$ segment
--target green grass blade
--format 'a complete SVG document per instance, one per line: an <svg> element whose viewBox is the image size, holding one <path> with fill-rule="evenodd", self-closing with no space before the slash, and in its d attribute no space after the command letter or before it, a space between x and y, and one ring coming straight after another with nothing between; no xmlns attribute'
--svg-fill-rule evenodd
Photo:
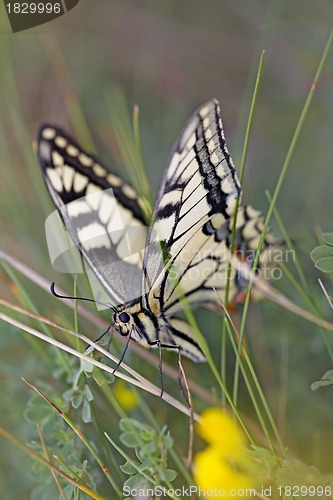
<svg viewBox="0 0 333 500"><path fill-rule="evenodd" d="M304 105L294 133L284 162L276 186L265 220L262 233L258 245L253 264L253 269L257 268L262 247L267 230L281 189L290 164L291 159L293 154L302 129L307 115L319 80L321 75L329 52L333 41L333 29L332 29L329 36L320 61L316 72L309 92ZM243 310L240 329L240 338L241 340L244 336L247 315L250 301L250 296L252 288L251 281L249 284Z"/></svg>

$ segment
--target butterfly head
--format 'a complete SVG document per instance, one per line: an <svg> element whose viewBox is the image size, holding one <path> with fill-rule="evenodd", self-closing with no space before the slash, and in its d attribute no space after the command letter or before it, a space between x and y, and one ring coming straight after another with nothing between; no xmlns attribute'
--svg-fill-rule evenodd
<svg viewBox="0 0 333 500"><path fill-rule="evenodd" d="M155 340L154 335L156 336L156 321L152 313L143 309L140 301L133 301L135 302L125 304L115 309L113 316L113 322L114 326L122 336L126 337L127 336L143 345L147 345L149 337Z"/></svg>
<svg viewBox="0 0 333 500"><path fill-rule="evenodd" d="M116 311L113 316L114 324L115 327L122 336L127 336L130 331L133 330L133 319L131 315L127 312L125 311Z"/></svg>

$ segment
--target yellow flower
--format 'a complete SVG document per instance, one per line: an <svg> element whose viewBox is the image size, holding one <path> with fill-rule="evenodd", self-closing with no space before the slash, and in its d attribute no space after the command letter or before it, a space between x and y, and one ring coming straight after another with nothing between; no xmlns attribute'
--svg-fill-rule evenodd
<svg viewBox="0 0 333 500"><path fill-rule="evenodd" d="M256 482L251 470L251 462L246 455L246 449L244 449L243 456L238 458L226 456L223 449L213 445L207 447L204 451L197 453L194 459L194 479L197 485L206 490L216 490L216 498L222 497L222 491L224 491L226 496L233 496L233 498L238 498L237 491L241 494L240 490L244 490L248 488L254 488ZM220 496L218 493L220 490Z"/></svg>
<svg viewBox="0 0 333 500"><path fill-rule="evenodd" d="M228 413L218 408L210 408L203 412L201 421L197 426L197 433L210 444L206 449L196 454L194 458L194 477L196 484L204 490L210 490L210 498L220 498L229 496L233 498L243 498L246 494L243 490L250 489L254 489L258 481L253 469L254 464L249 455L245 437L240 427Z"/></svg>
<svg viewBox="0 0 333 500"><path fill-rule="evenodd" d="M132 389L128 387L124 381L120 379L115 383L114 388L114 393L117 399L120 404L124 409L129 411L133 409L137 406L139 401L136 393Z"/></svg>
<svg viewBox="0 0 333 500"><path fill-rule="evenodd" d="M230 450L235 454L244 449L246 442L245 437L241 429L235 420L231 416L229 413L219 408L208 408L201 415L202 420L197 425L197 432L207 443L221 446L227 454Z"/></svg>

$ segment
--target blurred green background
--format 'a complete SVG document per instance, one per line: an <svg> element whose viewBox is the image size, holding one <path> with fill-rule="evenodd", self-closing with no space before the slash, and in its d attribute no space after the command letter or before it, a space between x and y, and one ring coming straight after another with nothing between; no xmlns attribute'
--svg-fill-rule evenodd
<svg viewBox="0 0 333 500"><path fill-rule="evenodd" d="M48 260L44 231L44 219L52 210L33 154L32 143L42 122L54 123L71 132L87 149L90 141L85 119L99 155L112 170L126 176L112 126L112 102L121 90L131 110L135 103L140 106L140 127L145 161L153 193L156 193L169 151L187 118L205 100L216 97L220 102L228 146L237 167L240 163L247 120L261 51L265 49L265 62L255 114L243 187L243 200L266 212L268 205L264 190L273 190L333 21L333 6L331 1L290 0L183 1L81 0L76 8L61 18L38 28L12 35L2 3L0 7L0 227L2 248L46 277L61 284L65 278L55 274ZM309 385L333 367L318 328L268 302L252 304L246 333L252 359L286 444L294 454L326 471L332 467L329 449L333 444L332 419L332 388L312 393ZM327 318L331 313L315 280L321 275L330 291L333 287L328 277L315 271L309 253L316 244L320 230L333 231L332 211L333 59L331 52L289 169L278 203L278 210L293 241L314 295ZM32 350L26 336L2 323L0 329L1 424L26 441L35 435L35 429L26 422L22 415L31 394L19 377L52 382L42 352L47 346L40 341L41 353ZM2 440L0 462L4 498L29 498L31 461ZM23 284L41 314L60 314L63 306L27 281ZM211 346L219 345L220 316L210 313L198 313L199 323ZM0 275L1 296L16 301L15 290L3 269ZM285 277L275 285L291 299L305 306L297 292ZM210 388L206 368L185 364L195 380ZM241 411L251 416L252 412L244 392ZM159 412L162 404L153 400Z"/></svg>

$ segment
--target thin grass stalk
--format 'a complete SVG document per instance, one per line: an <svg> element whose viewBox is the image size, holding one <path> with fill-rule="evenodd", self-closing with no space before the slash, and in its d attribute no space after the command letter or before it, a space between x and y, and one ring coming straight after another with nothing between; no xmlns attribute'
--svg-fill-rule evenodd
<svg viewBox="0 0 333 500"><path fill-rule="evenodd" d="M225 395L226 399L231 407L240 424L244 431L250 442L254 444L254 441L252 436L233 401L231 396L229 392L220 375L219 371L214 363L206 342L202 334L197 326L193 313L188 307L184 311L187 319L193 329L200 347L202 350L205 356L213 374L218 383L219 386Z"/></svg>
<svg viewBox="0 0 333 500"><path fill-rule="evenodd" d="M4 300L0 299L0 303L6 307L8 307L12 310L22 313L39 321L55 328L61 331L64 331L72 336L76 337L89 345L94 347L94 349L98 351L117 365L119 361L119 359L103 348L99 344L95 343L83 335L79 333L66 328L48 319L29 312L25 310L18 306L13 305ZM153 384L151 383L137 372L123 362L122 361L121 367L126 371L134 378L143 384L147 384L153 388L158 388ZM53 336L47 342L52 343ZM93 358L89 358L90 362L94 362Z"/></svg>
<svg viewBox="0 0 333 500"><path fill-rule="evenodd" d="M39 424L37 424L37 430L41 443L43 450L45 456L47 461L50 462L50 458L47 449L44 438L42 434L41 428ZM60 496L63 500L67 500L57 475L54 470L50 470L59 491Z"/></svg>
<svg viewBox="0 0 333 500"><path fill-rule="evenodd" d="M101 388L105 397L113 407L117 413L120 418L128 418L126 413L118 402L109 384L104 383ZM135 428L133 428L133 433L139 438L139 431ZM158 425L154 419L153 425L156 430L159 430ZM111 454L110 460L117 465L115 462L114 456ZM100 378L104 377L102 373L98 373ZM101 436L105 437L104 431L101 431ZM140 396L140 407L143 400ZM136 390L133 387L132 390ZM93 420L96 422L96 419Z"/></svg>
<svg viewBox="0 0 333 500"><path fill-rule="evenodd" d="M258 247L255 255L252 269L256 269L258 265L260 255L262 247L268 227L271 218L281 189L285 177L293 154L311 104L316 88L324 67L333 39L333 29L332 29L329 36L320 61L316 72L309 92L304 105L294 133L284 162L276 186L265 220L261 236L259 240ZM240 343L244 336L246 321L250 300L250 296L252 288L252 283L250 280L249 283L243 309L240 330ZM234 397L238 391L235 389Z"/></svg>
<svg viewBox="0 0 333 500"><path fill-rule="evenodd" d="M255 289L261 293L262 295L271 300L283 308L303 318L316 325L321 327L330 332L333 332L333 324L324 319L319 318L316 315L294 303L289 299L285 296L279 293L264 281L258 280L255 284Z"/></svg>
<svg viewBox="0 0 333 500"><path fill-rule="evenodd" d="M113 392L110 387L106 382L102 384L98 380L98 384L102 390L106 398L113 407L117 413L120 419L128 417L126 413L118 402ZM168 451L169 454L174 461L179 471L187 481L188 486L193 485L193 479L188 472L188 471L181 460L177 452L171 447ZM151 412L149 407L144 400L139 394L139 393L134 386L132 389L138 395L139 399L139 405L142 412L155 430L159 432L159 427L156 421L155 417ZM98 379L103 380L104 376L102 372L98 372ZM133 431L137 435L137 431L134 427ZM94 377L96 379L95 374Z"/></svg>
<svg viewBox="0 0 333 500"><path fill-rule="evenodd" d="M182 475L189 486L193 485L193 478L192 478L180 457L179 453L172 447L168 451L178 470ZM142 398L140 398L140 407L143 414L155 429L158 430L158 427L155 416L152 413L150 408ZM198 495L194 495L196 499Z"/></svg>
<svg viewBox="0 0 333 500"><path fill-rule="evenodd" d="M280 448L282 454L285 455L286 449L284 445L281 437L268 404L253 366L250 358L247 353L245 349L243 349L242 354L244 357L251 375L262 404L269 422L271 426L274 436Z"/></svg>
<svg viewBox="0 0 333 500"><path fill-rule="evenodd" d="M146 215L148 220L150 219L152 209L153 201L144 161L142 147L140 132L139 119L139 106L135 105L133 111L133 133L134 141L136 152L137 160L137 164L139 171L139 176L141 180L142 188L142 192L146 202L148 206L146 207L147 211Z"/></svg>
<svg viewBox="0 0 333 500"><path fill-rule="evenodd" d="M239 365L249 394L263 431L272 452L277 455L275 448L270 436L266 423L262 414L256 397L254 393L243 362L242 357L245 359L247 367L249 370L254 384L265 412L273 431L276 440L283 454L285 453L285 448L276 426L265 397L246 349L241 344L241 350L239 353L239 334L227 310L223 304L221 299L222 308L223 307L228 321L227 326L229 337L236 357L239 361ZM232 332L232 329L235 334L235 337ZM237 342L236 342L235 338L236 336Z"/></svg>
<svg viewBox="0 0 333 500"><path fill-rule="evenodd" d="M156 386L138 374L136 377L146 381L144 383L134 378L130 378L119 371L113 372L115 370L94 359L85 355L66 345L41 333L34 329L15 320L0 312L0 319L49 343L89 363L94 365L103 370L125 380L125 381L145 390L156 396L160 397L165 401L187 415L190 414L189 409L184 405L165 392L161 397L161 390ZM101 351L105 356L109 353L96 344L88 339L83 340L96 349ZM195 414L195 419L199 421L200 417ZM86 338L80 334L80 338L84 339ZM75 331L70 333L75 335Z"/></svg>
<svg viewBox="0 0 333 500"><path fill-rule="evenodd" d="M41 33L40 37L42 46L44 49L49 61L49 63L54 73L54 76L64 100L65 104L64 108L68 111L69 117L74 129L75 133L91 152L95 152L94 142L91 135L87 121L76 92L73 80L68 68L64 53L57 37L54 33L49 32L45 34Z"/></svg>
<svg viewBox="0 0 333 500"><path fill-rule="evenodd" d="M246 386L248 392L253 406L257 416L271 452L275 455L277 455L277 453L269 433L266 423L259 406L256 397L252 388L244 366L240 359L239 365L241 373L242 373ZM233 348L236 355L236 360L239 356L244 355L245 349L242 349L240 355L238 348L239 344L235 342L229 323L228 322L227 328L231 343Z"/></svg>
<svg viewBox="0 0 333 500"><path fill-rule="evenodd" d="M264 60L264 52L263 50L260 60L255 83L249 115L245 136L239 176L241 185L243 180L245 169L247 155L254 114L262 73ZM222 335L221 369L221 375L222 379L226 384L226 317L223 322ZM230 247L231 254L233 252L235 240L237 219L238 211L240 202L240 198L237 198L236 202L235 213L232 227ZM230 262L227 271L227 283L224 300L226 305L228 305L228 300L232 267ZM237 407L237 398L234 402ZM225 399L224 394L222 400ZM237 380L234 384L239 382Z"/></svg>
<svg viewBox="0 0 333 500"><path fill-rule="evenodd" d="M132 125L125 98L122 91L117 88L113 88L106 96L107 105L109 110L109 114L111 119L111 124L121 155L123 161L127 170L138 189L139 194L146 196L148 181L146 180L142 181L141 174L144 173L144 179L146 178L142 154L136 149L141 147L135 142L140 140L138 136L135 137L133 130ZM140 167L138 172L136 167ZM134 119L138 120L138 116ZM134 133L138 134L138 130Z"/></svg>
<svg viewBox="0 0 333 500"><path fill-rule="evenodd" d="M75 332L79 332L79 327L78 308L78 300L74 300L74 328ZM77 275L74 276L73 289L73 297L77 297ZM80 342L78 338L79 337L74 337L74 344L77 351L80 349Z"/></svg>
<svg viewBox="0 0 333 500"><path fill-rule="evenodd" d="M139 465L132 459L131 459L129 455L123 451L107 433L103 433L107 439L111 444L127 462L131 464L148 482L152 484L153 487L159 486L159 483L153 479L153 477L149 475L145 472L141 470ZM175 496L170 494L170 491L173 491L174 489L173 485L168 481L165 481L166 484L168 488L169 489L165 491L168 497L173 499L174 500L178 500Z"/></svg>
<svg viewBox="0 0 333 500"><path fill-rule="evenodd" d="M310 293L309 286L304 273L298 257L295 251L295 259L294 263L302 286L299 286L299 288L302 292L303 297L308 301L310 305L314 306L314 300L310 297ZM283 239L286 244L287 248L293 250L294 245L293 245L279 212L276 206L275 206L273 211L275 219L278 225L280 231L282 235ZM272 197L268 190L265 193L270 204L272 200ZM297 283L299 281L295 280Z"/></svg>
<svg viewBox="0 0 333 500"><path fill-rule="evenodd" d="M240 171L240 183L242 184L244 175L247 156L251 131L253 122L254 115L263 68L265 51L262 51L259 64L250 110L246 131L243 150ZM234 373L233 388L233 402L237 407L237 399L239 380L239 362L240 356L236 360ZM236 201L235 217L233 222L231 244L231 251L233 253L236 230L238 208L239 208L240 199L238 198ZM243 337L241 334L238 341L238 352L239 354L242 347ZM228 280L228 284L230 280L231 267L229 264L228 273L229 271Z"/></svg>
<svg viewBox="0 0 333 500"><path fill-rule="evenodd" d="M2 264L5 270L12 280L16 285L20 291L21 297L21 301L37 314L37 310L33 302L30 298L30 294L26 292L20 281L15 274L12 269L8 266L6 262L3 262ZM27 336L27 340L32 347L39 356L43 358L45 354L43 349L40 348L39 343L32 340L31 336ZM57 351L57 355L61 357L63 364L68 370L69 368L68 359L62 353ZM42 326L44 333L52 338L52 333L44 323Z"/></svg>
<svg viewBox="0 0 333 500"><path fill-rule="evenodd" d="M22 380L42 398L66 423L75 433L84 444L89 451L95 459L100 467L102 471L112 486L119 496L121 493L113 477L110 473L104 462L97 452L96 448L94 447L70 418L62 411L48 398L35 386L28 381L22 377Z"/></svg>
<svg viewBox="0 0 333 500"><path fill-rule="evenodd" d="M50 291L50 282L22 262L0 249L0 259L1 259L8 263L23 275L46 291ZM152 353L138 344L131 343L129 348L136 352L139 356L151 365L159 369L158 361ZM88 310L79 303L78 308L80 315L96 326L96 325L104 329L110 325L102 320L89 310ZM209 393L194 381L190 380L191 391L211 404L213 403L213 399ZM165 362L163 368L163 372L177 382L178 375L178 371ZM74 309L74 300L67 300L63 303L68 307ZM0 303L2 303L7 307L14 309L16 306L12 305L7 302L0 299ZM51 324L57 328L61 328L57 325L44 318L44 320L47 324ZM65 293L62 289L58 289L58 293L65 296ZM29 311L20 311L27 315L29 315ZM122 337L118 339L121 343L125 341Z"/></svg>
<svg viewBox="0 0 333 500"><path fill-rule="evenodd" d="M279 262L279 265L284 273L293 285L315 313L323 318L323 316L320 310L316 304L314 299L310 294L309 288L298 258L295 252L295 266L299 276L301 283L299 283L297 279L283 262ZM274 215L276 219L284 239L288 247L288 248L292 248L292 244L288 234L276 207L275 207L274 211ZM329 354L332 362L333 360L333 348L329 342L324 332L321 332L321 336ZM271 197L269 193L266 193L270 201Z"/></svg>
<svg viewBox="0 0 333 500"><path fill-rule="evenodd" d="M53 455L54 460L56 460L62 468L66 471L67 471L68 475L72 476L79 482L85 486L88 487L88 486L85 481L84 482L82 478L80 478L79 474L75 471L73 467L69 466L61 457L57 455Z"/></svg>
<svg viewBox="0 0 333 500"><path fill-rule="evenodd" d="M76 481L71 477L61 470L56 467L53 463L48 461L41 456L19 440L12 434L5 429L0 426L0 435L16 447L27 454L32 458L37 461L41 463L57 474L65 479L70 483L89 496L95 500L108 500L107 498L95 492L83 484Z"/></svg>

